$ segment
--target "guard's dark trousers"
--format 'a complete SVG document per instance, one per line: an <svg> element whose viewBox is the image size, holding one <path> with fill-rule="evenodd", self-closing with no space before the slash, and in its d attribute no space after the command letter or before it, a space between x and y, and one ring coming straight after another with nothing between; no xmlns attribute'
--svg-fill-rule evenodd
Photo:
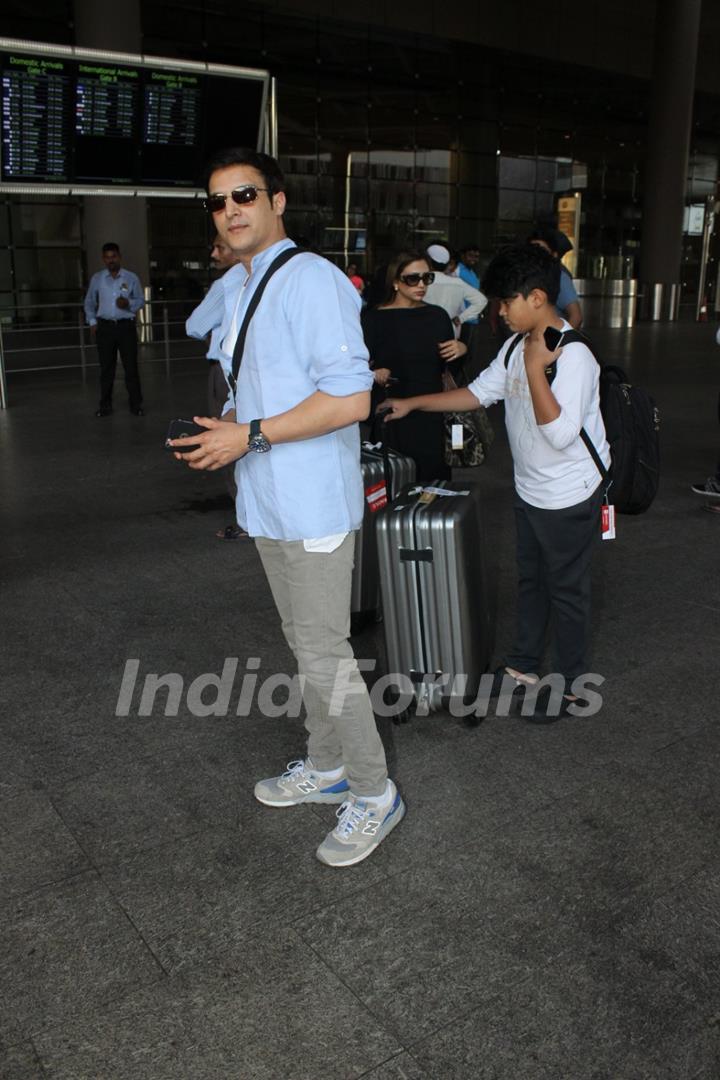
<svg viewBox="0 0 720 1080"><path fill-rule="evenodd" d="M142 394L137 364L138 350L136 325L134 319L109 320L98 319L97 325L96 338L100 368L100 408L109 410L112 406L112 396L118 351L123 365L130 409L135 410L142 406Z"/></svg>

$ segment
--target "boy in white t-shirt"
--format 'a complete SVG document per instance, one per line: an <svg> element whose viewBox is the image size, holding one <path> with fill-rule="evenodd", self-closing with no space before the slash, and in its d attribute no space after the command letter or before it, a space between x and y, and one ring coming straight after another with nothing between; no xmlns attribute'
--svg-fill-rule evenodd
<svg viewBox="0 0 720 1080"><path fill-rule="evenodd" d="M576 699L571 689L574 679L587 673L590 630L590 567L592 551L601 530L601 507L605 484L579 432L584 429L607 470L611 459L599 405L599 365L588 348L577 341L551 353L544 340L545 329L572 330L555 310L560 271L558 261L538 245L526 244L503 249L490 263L481 286L485 295L500 300L500 313L513 333L494 360L468 387L439 394L387 400L388 421L402 418L414 409L433 412L468 411L503 400L510 445L514 463L517 558L519 576L516 638L507 658L505 672L515 677L538 673L543 653L548 622L553 615L556 671L564 675L566 688L561 714ZM556 369L551 385L545 370L555 361ZM552 719L536 710L532 719Z"/></svg>

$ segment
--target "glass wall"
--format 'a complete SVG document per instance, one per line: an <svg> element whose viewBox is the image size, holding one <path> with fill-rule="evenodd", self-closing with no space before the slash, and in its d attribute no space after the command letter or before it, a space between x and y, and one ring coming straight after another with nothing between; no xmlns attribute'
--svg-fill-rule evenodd
<svg viewBox="0 0 720 1080"><path fill-rule="evenodd" d="M435 238L455 246L476 242L487 259L500 244L526 236L536 223L553 219L559 196L578 193L581 199L577 276L625 277L637 274L649 84L639 79L402 31L384 31L375 25L305 17L247 3L238 8L211 9L203 0L185 0L180 17L169 20L161 0L142 0L145 53L268 68L278 79L280 160L288 178L287 228L294 238L344 266L353 261L365 277L399 248L422 247ZM80 209L75 202L13 198L0 211L0 233L15 250L0 260L0 295L67 294L81 285ZM193 302L206 286L211 223L198 207L183 200L148 199L151 281L157 295ZM698 97L689 197L716 176L720 136L717 99ZM699 240L688 240L688 267L697 263ZM232 116L228 116L228 145L233 141Z"/></svg>
<svg viewBox="0 0 720 1080"><path fill-rule="evenodd" d="M25 326L40 323L77 323L77 303L82 299L85 282L82 246L81 200L77 199L32 196L23 198L9 197L0 202L0 306L4 323Z"/></svg>

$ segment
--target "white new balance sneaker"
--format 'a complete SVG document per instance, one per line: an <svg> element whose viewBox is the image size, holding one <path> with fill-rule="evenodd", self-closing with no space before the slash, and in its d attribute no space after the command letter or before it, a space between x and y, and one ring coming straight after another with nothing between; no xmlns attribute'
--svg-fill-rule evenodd
<svg viewBox="0 0 720 1080"><path fill-rule="evenodd" d="M353 865L368 857L389 833L402 819L405 813L405 805L393 782L388 779L386 792L382 799L366 799L351 794L337 812L338 824L328 835L317 850L317 858L327 865L341 867Z"/></svg>
<svg viewBox="0 0 720 1080"><path fill-rule="evenodd" d="M254 792L256 798L265 805L273 807L281 807L297 805L304 803L343 803L348 796L349 786L343 766L327 773L316 769L308 759L289 762L287 770L280 776L260 781L255 785Z"/></svg>

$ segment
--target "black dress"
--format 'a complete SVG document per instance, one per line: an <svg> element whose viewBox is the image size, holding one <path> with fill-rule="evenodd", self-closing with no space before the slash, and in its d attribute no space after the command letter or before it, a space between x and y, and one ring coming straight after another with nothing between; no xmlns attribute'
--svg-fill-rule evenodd
<svg viewBox="0 0 720 1080"><path fill-rule="evenodd" d="M365 309L362 315L363 332L370 355L371 366L375 369L387 368L398 381L389 388L387 395L400 398L442 392L442 374L446 366L438 351L438 343L454 339L453 326L447 313L440 307L425 304L415 308L379 308ZM415 460L418 480L424 483L437 479L449 479L450 471L444 460L445 438L443 414L414 411L401 420L388 422L381 431L388 445Z"/></svg>

